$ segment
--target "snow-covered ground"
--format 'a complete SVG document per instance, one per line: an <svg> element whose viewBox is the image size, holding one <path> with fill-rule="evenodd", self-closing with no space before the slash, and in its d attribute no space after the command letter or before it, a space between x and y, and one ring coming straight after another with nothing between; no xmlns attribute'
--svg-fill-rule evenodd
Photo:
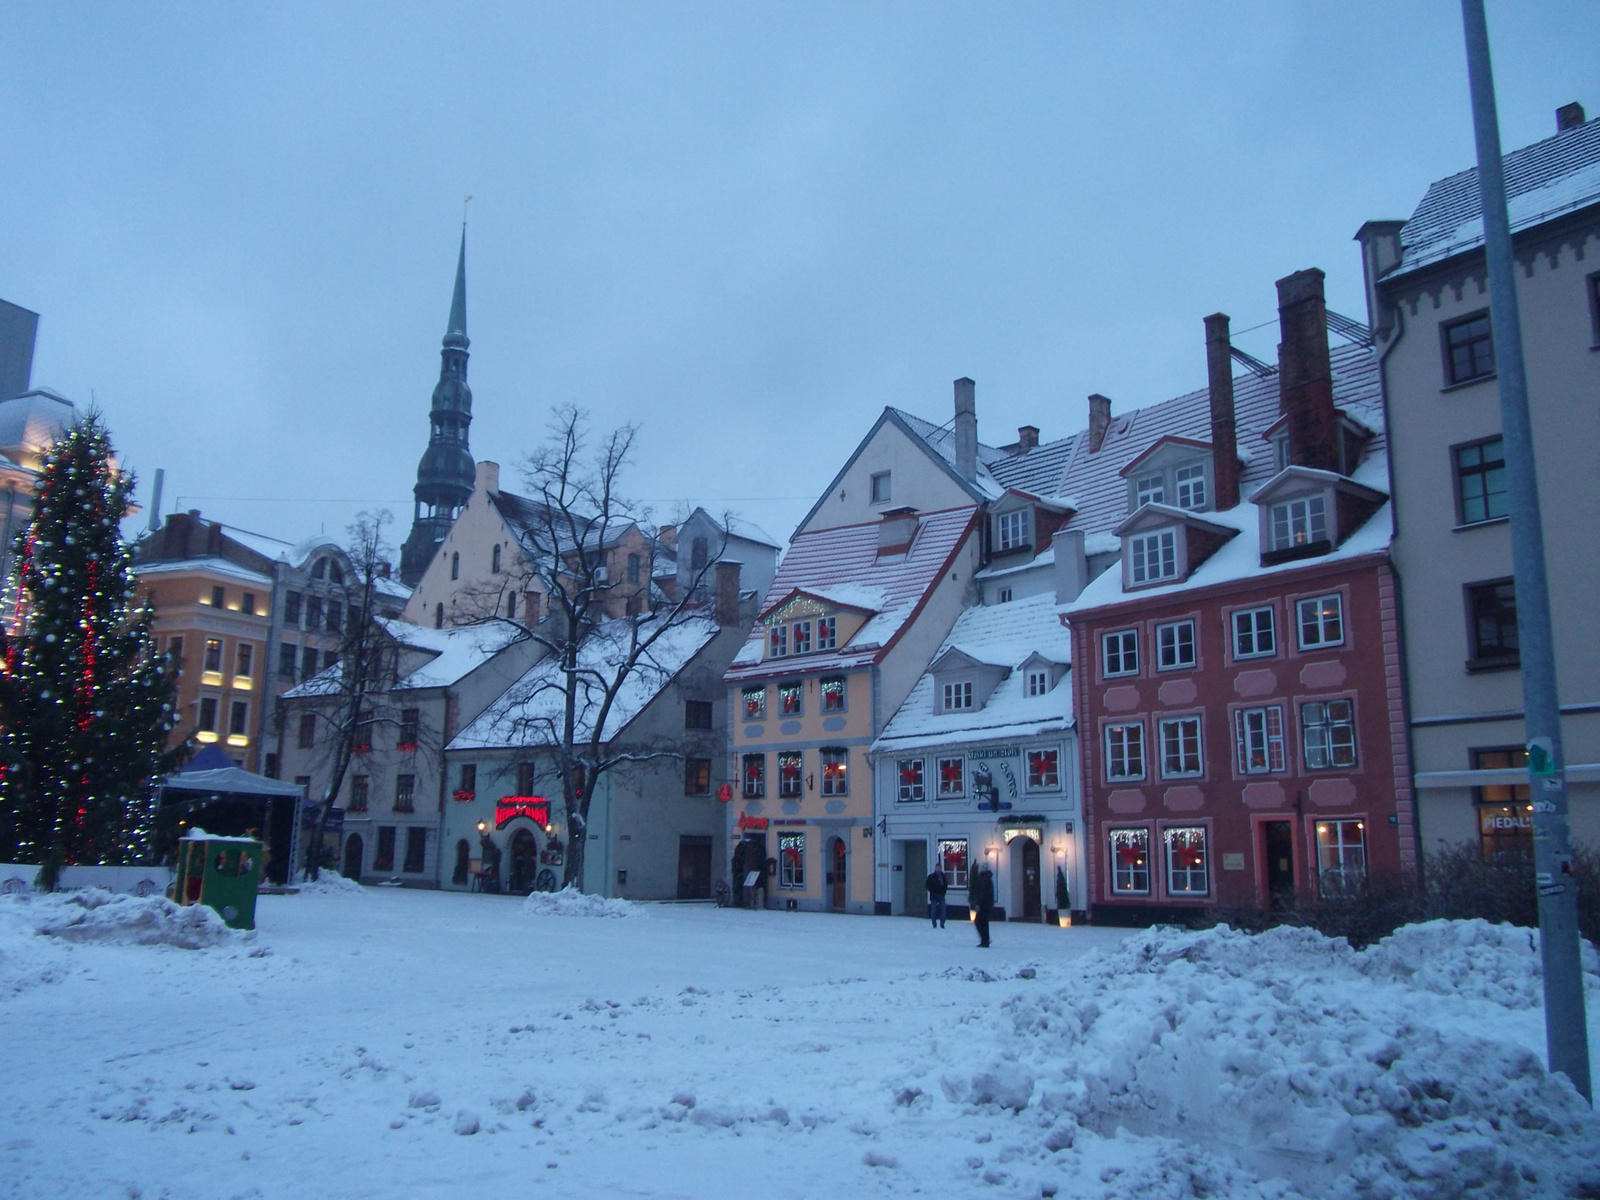
<svg viewBox="0 0 1600 1200"><path fill-rule="evenodd" d="M91 909L64 897L0 899L0 1196L21 1198L674 1197L1080 1196L1150 1200L1191 1197L1600 1195L1600 1124L1564 1080L1545 1075L1536 959L1528 932L1478 924L1417 926L1363 955L1300 930L1246 936L998 926L993 950L978 951L970 926L935 930L918 921L667 906L624 906L329 886L296 896L261 898L256 935L130 896ZM1600 1045L1600 987L1591 972L1591 1040Z"/></svg>

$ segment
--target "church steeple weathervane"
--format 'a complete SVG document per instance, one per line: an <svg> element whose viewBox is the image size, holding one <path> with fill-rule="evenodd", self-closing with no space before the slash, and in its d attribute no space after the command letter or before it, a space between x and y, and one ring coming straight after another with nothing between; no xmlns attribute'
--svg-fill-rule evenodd
<svg viewBox="0 0 1600 1200"><path fill-rule="evenodd" d="M468 443L468 430L471 420L471 392L467 382L469 340L466 327L465 224L464 220L450 315L442 342L440 379L434 388L430 413L430 440L418 466L413 527L401 551L401 581L412 587L421 578L436 549L474 489L475 467Z"/></svg>

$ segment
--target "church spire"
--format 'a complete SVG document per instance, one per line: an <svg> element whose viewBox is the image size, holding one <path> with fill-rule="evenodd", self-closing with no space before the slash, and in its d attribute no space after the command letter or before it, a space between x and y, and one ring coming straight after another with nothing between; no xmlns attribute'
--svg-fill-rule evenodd
<svg viewBox="0 0 1600 1200"><path fill-rule="evenodd" d="M401 580L413 587L426 569L435 552L474 489L475 466L468 443L472 396L467 381L469 339L466 330L465 228L463 224L450 316L442 342L440 379L434 388L430 413L430 442L418 465L413 526L401 553Z"/></svg>

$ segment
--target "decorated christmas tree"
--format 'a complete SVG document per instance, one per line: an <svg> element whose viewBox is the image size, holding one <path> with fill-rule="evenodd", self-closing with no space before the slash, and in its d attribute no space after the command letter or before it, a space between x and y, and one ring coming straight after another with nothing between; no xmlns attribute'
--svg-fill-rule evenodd
<svg viewBox="0 0 1600 1200"><path fill-rule="evenodd" d="M0 643L0 861L41 864L39 885L53 888L62 867L70 863L135 863L148 853L153 820L152 780L175 765L163 745L176 717L166 660L155 652L149 608L136 605L130 552L118 533L134 480L116 469L108 436L98 416L91 413L60 438L45 456L32 518L19 535L16 550L18 577L14 631Z"/></svg>

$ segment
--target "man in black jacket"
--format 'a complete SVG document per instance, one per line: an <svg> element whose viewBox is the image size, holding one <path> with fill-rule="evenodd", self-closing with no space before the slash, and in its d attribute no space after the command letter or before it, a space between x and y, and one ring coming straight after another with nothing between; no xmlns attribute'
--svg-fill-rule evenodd
<svg viewBox="0 0 1600 1200"><path fill-rule="evenodd" d="M929 900L928 911L933 926L937 928L945 928L947 881L941 867L936 865L934 869L926 878L925 885Z"/></svg>
<svg viewBox="0 0 1600 1200"><path fill-rule="evenodd" d="M976 883L971 890L970 899L975 915L975 922L981 949L990 947L989 924L995 901L994 881L992 871L986 866L979 871Z"/></svg>

